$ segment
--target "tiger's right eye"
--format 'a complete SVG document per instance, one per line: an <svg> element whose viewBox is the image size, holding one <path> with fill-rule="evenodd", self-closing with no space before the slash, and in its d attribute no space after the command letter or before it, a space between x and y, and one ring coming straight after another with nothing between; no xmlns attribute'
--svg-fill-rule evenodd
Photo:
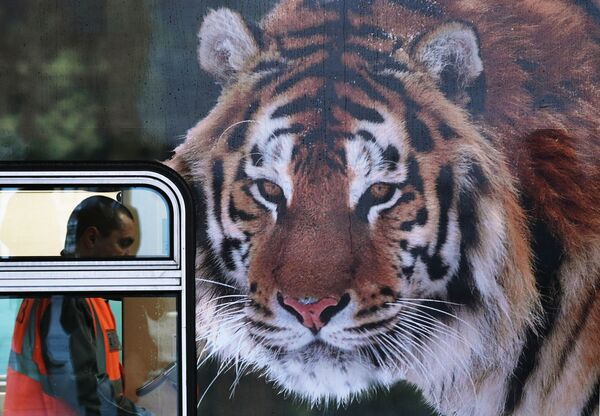
<svg viewBox="0 0 600 416"><path fill-rule="evenodd" d="M380 204L386 202L393 196L395 188L391 184L385 183L375 183L369 187L368 191L371 196L373 200L376 204Z"/></svg>
<svg viewBox="0 0 600 416"><path fill-rule="evenodd" d="M385 197L389 195L392 189L392 185L385 183L376 183L369 188L369 191L373 198L377 200L385 199Z"/></svg>

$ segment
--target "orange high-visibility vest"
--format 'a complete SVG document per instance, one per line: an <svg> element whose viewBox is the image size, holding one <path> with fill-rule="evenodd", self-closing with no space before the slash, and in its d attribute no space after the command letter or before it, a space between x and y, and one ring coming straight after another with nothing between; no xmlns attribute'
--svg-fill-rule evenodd
<svg viewBox="0 0 600 416"><path fill-rule="evenodd" d="M51 298L39 299L24 299L20 308L14 330L7 376L7 381L4 411L5 416L73 416L79 414L81 410L74 409L62 398L57 395L48 374L48 369L44 359L43 345L41 337L40 322L51 302ZM114 348L114 339L109 341L109 332L114 337L116 328L115 319L106 301L100 298L85 298L94 321L94 327L98 373L99 377L108 377L114 389L115 396L122 395L123 390L122 379L122 369L120 364L118 348ZM78 392L71 392L76 396Z"/></svg>

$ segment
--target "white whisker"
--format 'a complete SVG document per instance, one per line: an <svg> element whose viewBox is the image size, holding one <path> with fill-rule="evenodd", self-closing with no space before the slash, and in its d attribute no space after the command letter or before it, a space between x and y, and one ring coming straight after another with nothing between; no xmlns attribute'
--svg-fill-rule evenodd
<svg viewBox="0 0 600 416"><path fill-rule="evenodd" d="M228 284L212 280L208 279L200 278L196 278L195 280L203 282L209 283L226 287L240 291L239 290L238 288Z"/></svg>
<svg viewBox="0 0 600 416"><path fill-rule="evenodd" d="M403 331L407 327L417 332L427 339L436 346L439 347L441 352L447 355L450 351L454 352L454 350L443 337L440 336L429 331L429 327L424 327L417 323L409 321L398 322L395 327ZM474 395L475 393L475 387L467 368L466 364L462 358L455 354L452 354L452 361L457 362L459 367L470 382ZM448 369L439 359L432 349L419 339L422 344L445 372L449 373ZM461 400L463 400L462 395L456 386L454 386Z"/></svg>
<svg viewBox="0 0 600 416"><path fill-rule="evenodd" d="M241 124L248 123L255 123L259 124L259 122L255 120L251 120L249 119L247 120L242 120L234 123L225 128L213 145L211 149L211 151L217 146L226 132L235 127Z"/></svg>
<svg viewBox="0 0 600 416"><path fill-rule="evenodd" d="M229 361L225 361L220 367L220 368L215 376L209 384L205 390L198 402L197 407L199 407L203 400L206 395L214 383L220 375L232 368L234 364L229 364Z"/></svg>
<svg viewBox="0 0 600 416"><path fill-rule="evenodd" d="M412 302L408 301L396 300L395 302L387 303L389 305L408 305L417 306L417 307L435 311L453 318L459 321L467 326L472 330L476 331L476 329L470 324L461 318L456 315L440 309L421 304L421 303Z"/></svg>
<svg viewBox="0 0 600 416"><path fill-rule="evenodd" d="M407 306L408 310L404 310L401 312L401 316L407 316L410 318L415 319L419 321L424 324L431 324L435 328L436 332L442 333L449 336L454 338L463 343L465 346L470 347L470 343L453 328L429 315L421 313L419 309L414 307Z"/></svg>
<svg viewBox="0 0 600 416"><path fill-rule="evenodd" d="M464 306L464 304L453 302L442 300L435 299L421 298L410 298L402 297L397 299L399 301L419 301L430 302L446 304L456 306Z"/></svg>

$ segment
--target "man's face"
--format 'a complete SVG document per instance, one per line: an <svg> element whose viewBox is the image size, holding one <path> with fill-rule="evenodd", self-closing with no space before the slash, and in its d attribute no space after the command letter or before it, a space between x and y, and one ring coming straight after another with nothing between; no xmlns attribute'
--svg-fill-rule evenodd
<svg viewBox="0 0 600 416"><path fill-rule="evenodd" d="M108 257L113 257L130 256L134 254L132 250L134 244L137 238L137 228L133 220L124 214L119 215L120 223L120 228L113 230L106 236L102 236L96 227L89 227L84 234L83 239L83 246L80 251L81 257L103 258Z"/></svg>

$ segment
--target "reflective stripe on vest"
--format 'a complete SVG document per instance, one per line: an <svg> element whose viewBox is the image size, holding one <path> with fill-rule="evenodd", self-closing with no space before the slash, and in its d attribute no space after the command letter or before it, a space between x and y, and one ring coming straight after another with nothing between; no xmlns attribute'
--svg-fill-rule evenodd
<svg viewBox="0 0 600 416"><path fill-rule="evenodd" d="M15 371L24 374L42 384L42 388L47 392L51 391L49 380L41 372L45 373L45 369L40 369L34 360L33 353L36 338L36 326L28 324L30 319L36 319L36 315L40 306L40 302L36 299L32 304L28 313L22 316L24 329L22 340L20 344L22 349L20 354L11 349L9 359L9 367ZM30 305L22 305L23 309Z"/></svg>
<svg viewBox="0 0 600 416"><path fill-rule="evenodd" d="M106 301L100 298L86 298L94 319L94 325L96 334L97 358L97 362L99 374L107 374L113 386L116 398L123 394L123 385L120 370L119 353L110 351L107 333L109 329L114 329L115 325L114 318ZM104 326L100 317L104 317ZM100 331L101 336L97 336Z"/></svg>

